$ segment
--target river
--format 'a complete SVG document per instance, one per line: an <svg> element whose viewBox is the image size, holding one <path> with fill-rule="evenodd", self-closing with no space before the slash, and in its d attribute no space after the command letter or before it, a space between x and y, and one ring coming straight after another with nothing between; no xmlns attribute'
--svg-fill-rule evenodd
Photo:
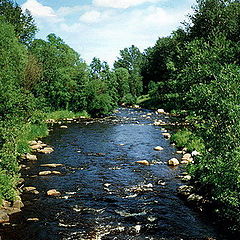
<svg viewBox="0 0 240 240"><path fill-rule="evenodd" d="M25 181L25 186L35 186L40 194L32 194L28 193L22 194L25 206L10 225L6 225L0 229L2 240L34 240L107 239L128 240L132 239L141 240L146 239L157 240L200 240L214 239L221 240L229 238L220 234L219 230L207 216L190 208L177 195L176 188L182 184L177 176L183 171L180 167L170 168L166 163L171 157L181 157L175 154L176 150L162 135L163 128L152 124L155 118L169 120L163 115L157 115L153 112L146 110L142 110L122 108L110 117L102 119L86 120L69 124L67 129L61 129L57 124L53 126L53 130L44 142L53 147L55 151L48 155L38 155L39 160L27 163L27 170L22 171ZM49 163L63 164L64 165L53 170L61 171L62 175L38 176L38 172L50 169L39 165ZM45 194L50 189L58 189L62 195L58 197L50 197ZM147 160L152 164L148 166L137 164L137 160ZM165 150L157 152L152 149L157 146L162 146ZM26 221L30 218L38 218L38 221ZM146 118L146 113L153 113Z"/></svg>

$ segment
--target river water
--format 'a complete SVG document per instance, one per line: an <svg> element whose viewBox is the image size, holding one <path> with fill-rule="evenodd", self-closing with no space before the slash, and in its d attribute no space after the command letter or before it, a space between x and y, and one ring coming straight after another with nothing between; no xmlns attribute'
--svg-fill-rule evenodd
<svg viewBox="0 0 240 240"><path fill-rule="evenodd" d="M30 240L111 239L128 240L132 239L141 240L145 239L172 240L193 240L214 239L221 240L229 238L220 234L217 228L208 217L190 208L177 196L176 188L182 184L177 176L183 171L181 167L171 168L165 162L173 157L181 157L175 154L175 150L168 140L164 139L161 133L163 129L152 124L155 118L169 120L164 116L145 110L127 109L123 108L109 118L83 121L68 124L68 129L60 129L58 125L53 126L53 132L43 141L53 147L55 151L48 155L38 155L38 162L27 162L29 169L22 172L25 179L25 186L35 186L40 194L34 194L26 193L22 195L25 205L22 212L13 219L11 224L0 229L2 240ZM40 164L57 163L64 165L53 170L60 171L62 175L38 176L38 172L50 169ZM62 195L58 197L50 197L45 194L50 189L58 189ZM139 160L147 160L151 163L150 167L134 163ZM156 146L161 146L165 149L160 152L152 150ZM26 221L30 218L38 218L38 221ZM152 113L150 117L142 116L148 113Z"/></svg>

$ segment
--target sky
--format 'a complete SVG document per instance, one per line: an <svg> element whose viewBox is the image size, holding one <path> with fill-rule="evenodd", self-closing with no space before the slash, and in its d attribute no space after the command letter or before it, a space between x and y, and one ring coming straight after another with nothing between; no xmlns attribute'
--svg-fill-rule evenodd
<svg viewBox="0 0 240 240"><path fill-rule="evenodd" d="M187 15L193 12L192 7L196 4L196 0L15 0L24 9L29 9L35 20L39 31L35 37L45 39L48 34L53 33L60 37L71 47L78 52L87 63L90 63L93 57L98 57L103 61L107 61L111 66L118 56L121 49L135 45L142 51L147 48L153 46L159 37L169 36L171 32L181 26L181 22L188 19Z"/></svg>

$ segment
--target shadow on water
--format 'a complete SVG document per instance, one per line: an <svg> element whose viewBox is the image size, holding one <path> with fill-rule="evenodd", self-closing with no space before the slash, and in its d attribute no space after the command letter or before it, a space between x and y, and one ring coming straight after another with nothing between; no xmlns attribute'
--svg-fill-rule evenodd
<svg viewBox="0 0 240 240"><path fill-rule="evenodd" d="M124 240L137 239L179 240L228 239L220 234L216 227L206 217L195 212L184 204L176 195L176 188L182 183L176 177L181 171L180 167L176 168L169 168L165 162L175 155L175 149L161 134L162 128L152 124L155 118L165 118L146 110L120 109L120 111L109 118L70 124L68 129L61 129L56 125L51 135L44 140L48 144L56 149L51 155L39 155L39 161L26 164L31 168L22 172L26 181L24 186L35 186L40 194L23 193L23 198L25 206L22 212L12 219L12 223L1 228L0 232L3 240L50 240L59 239L63 240L72 239L120 239ZM64 164L54 170L61 171L62 175L38 176L39 171L50 169L39 165L49 163ZM50 189L58 189L62 194L58 197L47 197L46 192ZM147 160L152 164L147 166L136 164L137 160ZM163 147L165 151L157 152L152 149L158 145ZM153 113L146 116L147 113Z"/></svg>

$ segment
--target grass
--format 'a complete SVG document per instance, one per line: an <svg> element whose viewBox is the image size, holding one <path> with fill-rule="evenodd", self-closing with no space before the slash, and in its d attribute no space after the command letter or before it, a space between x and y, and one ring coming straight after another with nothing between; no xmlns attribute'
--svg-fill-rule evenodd
<svg viewBox="0 0 240 240"><path fill-rule="evenodd" d="M171 141L177 143L175 144L179 147L184 147L188 149L188 151L192 151L197 150L198 152L202 152L205 150L205 146L202 139L193 134L191 131L187 130L181 130L171 136Z"/></svg>
<svg viewBox="0 0 240 240"><path fill-rule="evenodd" d="M45 137L48 135L48 131L47 124L43 123L40 125L35 124L31 124L27 123L29 124L24 124L20 129L17 139L17 151L19 154L23 154L29 152L30 152L30 150L28 142L32 140L35 140L39 138Z"/></svg>
<svg viewBox="0 0 240 240"><path fill-rule="evenodd" d="M88 113L85 111L75 113L70 111L64 110L60 110L62 111L57 111L51 112L46 114L46 119L50 119L59 120L67 118L73 118L84 117L88 118L90 117Z"/></svg>

